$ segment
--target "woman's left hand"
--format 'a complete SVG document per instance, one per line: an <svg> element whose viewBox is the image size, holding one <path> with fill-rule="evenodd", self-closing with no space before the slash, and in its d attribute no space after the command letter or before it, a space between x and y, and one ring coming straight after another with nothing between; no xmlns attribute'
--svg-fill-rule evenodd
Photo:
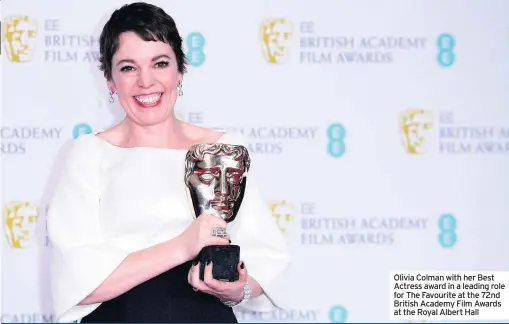
<svg viewBox="0 0 509 324"><path fill-rule="evenodd" d="M236 282L225 282L214 279L212 275L212 270L213 264L211 263L205 266L204 281L200 280L199 276L200 268L199 263L191 267L188 276L188 281L195 291L200 291L215 296L221 300L236 302L240 302L244 296L244 286L247 281L248 277L247 269L242 261L238 264L239 278Z"/></svg>

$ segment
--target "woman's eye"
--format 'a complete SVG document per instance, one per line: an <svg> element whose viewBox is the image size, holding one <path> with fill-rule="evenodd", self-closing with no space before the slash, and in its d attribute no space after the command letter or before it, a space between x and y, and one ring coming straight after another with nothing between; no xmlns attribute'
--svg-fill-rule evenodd
<svg viewBox="0 0 509 324"><path fill-rule="evenodd" d="M131 66L125 66L121 68L122 73L123 72L132 71L134 68Z"/></svg>
<svg viewBox="0 0 509 324"><path fill-rule="evenodd" d="M164 61L156 63L156 66L162 68L167 67L169 63Z"/></svg>

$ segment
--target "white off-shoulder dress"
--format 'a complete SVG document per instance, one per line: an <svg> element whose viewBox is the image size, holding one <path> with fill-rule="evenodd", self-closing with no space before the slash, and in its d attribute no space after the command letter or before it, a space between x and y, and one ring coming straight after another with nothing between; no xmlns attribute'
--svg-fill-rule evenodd
<svg viewBox="0 0 509 324"><path fill-rule="evenodd" d="M48 231L52 246L51 274L53 303L56 319L62 322L236 322L232 309L223 305L217 298L193 290L186 280L191 265L189 261L137 286L124 294L106 302L83 306L78 304L99 286L123 261L129 254L171 239L180 234L195 220L184 182L185 150L142 147L132 148L123 148L115 146L94 134L86 134L73 141L48 209ZM251 300L241 307L256 311L269 311L281 305L276 296L275 286L285 275L290 259L287 243L272 217L268 205L259 192L257 165L254 160L247 178L246 193L237 218L227 228L233 244L240 245L242 259L246 264L249 274L258 281L264 290L264 294ZM224 133L218 142L245 145L241 136Z"/></svg>

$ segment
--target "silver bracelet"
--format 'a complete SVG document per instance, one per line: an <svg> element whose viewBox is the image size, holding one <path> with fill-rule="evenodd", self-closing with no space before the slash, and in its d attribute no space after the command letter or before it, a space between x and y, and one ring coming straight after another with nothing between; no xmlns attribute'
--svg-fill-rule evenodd
<svg viewBox="0 0 509 324"><path fill-rule="evenodd" d="M243 287L244 293L243 299L240 302L226 301L221 300L223 304L229 307L239 306L245 304L249 299L251 295L251 289L248 283L247 281Z"/></svg>

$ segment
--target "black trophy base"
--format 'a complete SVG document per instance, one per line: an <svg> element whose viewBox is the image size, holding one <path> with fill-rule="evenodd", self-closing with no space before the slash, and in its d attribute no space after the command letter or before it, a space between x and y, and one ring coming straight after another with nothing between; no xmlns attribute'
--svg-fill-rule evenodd
<svg viewBox="0 0 509 324"><path fill-rule="evenodd" d="M204 281L204 271L208 261L212 261L212 275L214 279L222 281L233 282L239 280L238 266L240 259L240 247L237 245L214 245L212 246L207 246L201 250L197 258L200 263L200 279Z"/></svg>

